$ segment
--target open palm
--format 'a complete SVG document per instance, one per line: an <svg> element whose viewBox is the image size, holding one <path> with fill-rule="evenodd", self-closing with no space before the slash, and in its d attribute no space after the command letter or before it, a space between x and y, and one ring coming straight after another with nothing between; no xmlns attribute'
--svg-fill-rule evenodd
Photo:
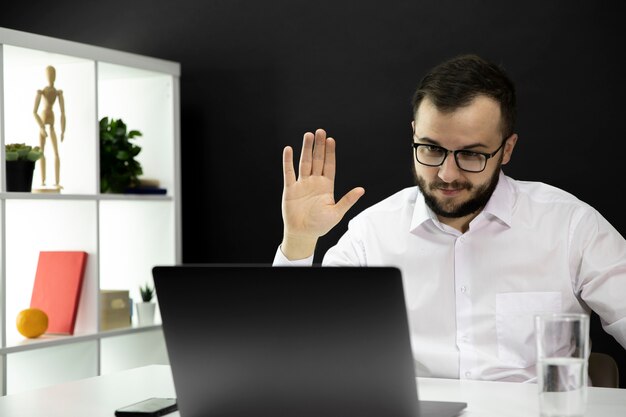
<svg viewBox="0 0 626 417"><path fill-rule="evenodd" d="M284 185L282 204L282 209L285 232L284 238L302 242L314 242L333 228L364 193L364 189L360 187L354 188L336 203L334 198L335 160L335 141L331 138L327 138L325 130L318 129L315 134L308 132L304 135L303 147L299 165L299 171L297 180L293 163L293 151L291 147L285 147L283 154L283 163Z"/></svg>

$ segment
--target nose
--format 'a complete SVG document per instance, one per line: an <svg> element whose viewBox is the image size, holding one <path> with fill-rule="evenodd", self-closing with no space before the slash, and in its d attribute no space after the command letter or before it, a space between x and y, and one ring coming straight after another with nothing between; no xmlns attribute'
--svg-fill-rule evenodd
<svg viewBox="0 0 626 417"><path fill-rule="evenodd" d="M456 180L461 176L461 172L455 161L454 156L451 152L445 159L443 164L439 167L438 176L441 180L447 183L451 183Z"/></svg>

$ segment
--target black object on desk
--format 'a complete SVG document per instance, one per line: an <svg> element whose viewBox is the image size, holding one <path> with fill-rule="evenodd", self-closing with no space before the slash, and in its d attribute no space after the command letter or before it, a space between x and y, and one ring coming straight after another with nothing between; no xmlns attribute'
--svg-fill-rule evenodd
<svg viewBox="0 0 626 417"><path fill-rule="evenodd" d="M150 398L115 410L115 417L153 417L162 416L178 410L178 407L175 398L154 398Z"/></svg>

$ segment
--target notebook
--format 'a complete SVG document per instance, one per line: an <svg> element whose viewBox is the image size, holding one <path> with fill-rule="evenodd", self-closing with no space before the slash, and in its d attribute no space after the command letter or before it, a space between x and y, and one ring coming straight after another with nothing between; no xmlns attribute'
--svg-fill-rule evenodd
<svg viewBox="0 0 626 417"><path fill-rule="evenodd" d="M48 315L48 325L46 333L51 334L74 334L75 327L88 254L84 251L40 251L38 261L32 293L30 307L42 309Z"/></svg>
<svg viewBox="0 0 626 417"><path fill-rule="evenodd" d="M185 417L262 417L269 416L302 417L346 417L453 417L466 407L465 403L418 401L401 274L398 269L389 267L277 267L258 265L180 265L153 267L153 274L163 325L163 329L181 415Z"/></svg>

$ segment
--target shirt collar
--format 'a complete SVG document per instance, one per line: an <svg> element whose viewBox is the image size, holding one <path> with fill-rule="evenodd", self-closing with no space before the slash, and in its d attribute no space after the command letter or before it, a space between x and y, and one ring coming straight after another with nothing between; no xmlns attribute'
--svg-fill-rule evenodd
<svg viewBox="0 0 626 417"><path fill-rule="evenodd" d="M428 221L432 221L436 223L437 221L436 215L432 212L428 206L426 205L424 197L419 187L415 187L417 188L417 195L410 227L410 232L414 232L423 224Z"/></svg>
<svg viewBox="0 0 626 417"><path fill-rule="evenodd" d="M509 178L501 171L500 171L498 183L489 201L483 210L483 213L491 215L497 218L510 227L512 219L512 215L514 202L515 199L514 190Z"/></svg>
<svg viewBox="0 0 626 417"><path fill-rule="evenodd" d="M480 215L488 215L498 219L510 227L511 223L513 205L514 201L514 191L509 179L501 170L499 176L498 183L489 201L482 211ZM437 217L426 204L422 192L418 189L416 200L410 227L410 232L413 232L428 221L438 223Z"/></svg>

